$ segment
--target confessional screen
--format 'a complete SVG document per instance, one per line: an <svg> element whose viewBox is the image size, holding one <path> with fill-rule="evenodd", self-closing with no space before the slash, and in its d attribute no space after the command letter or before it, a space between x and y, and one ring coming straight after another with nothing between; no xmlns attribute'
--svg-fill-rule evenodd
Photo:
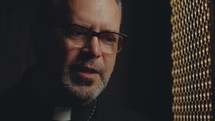
<svg viewBox="0 0 215 121"><path fill-rule="evenodd" d="M212 0L171 0L170 3L172 12L171 17L172 32L171 34L172 50L171 54L172 60L172 71L173 83L172 87L173 101L172 105L173 119L175 121L215 121L214 109L215 103L214 99L215 81L215 70L214 66L215 61L214 58L215 54L214 31L214 4Z"/></svg>

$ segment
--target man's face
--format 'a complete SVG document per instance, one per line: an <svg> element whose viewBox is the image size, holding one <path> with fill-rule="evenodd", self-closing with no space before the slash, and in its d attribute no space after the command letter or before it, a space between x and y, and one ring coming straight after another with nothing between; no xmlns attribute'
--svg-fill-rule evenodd
<svg viewBox="0 0 215 121"><path fill-rule="evenodd" d="M74 47L67 39L61 39L64 41L65 47L62 55L66 55L65 56L62 61L57 61L63 63L58 65L63 65L60 70L62 74L61 79L62 86L68 93L85 102L89 102L95 99L102 91L106 86L108 82L114 67L116 57L116 53L111 54L103 53L100 47L99 41L97 37L92 37L88 46L87 47L79 48ZM68 19L66 24L76 24L84 26L89 28L97 32L109 31L112 32L119 32L121 16L119 8L115 0L68 0L69 10ZM52 56L55 57L50 60L52 61L59 60L59 57Z"/></svg>

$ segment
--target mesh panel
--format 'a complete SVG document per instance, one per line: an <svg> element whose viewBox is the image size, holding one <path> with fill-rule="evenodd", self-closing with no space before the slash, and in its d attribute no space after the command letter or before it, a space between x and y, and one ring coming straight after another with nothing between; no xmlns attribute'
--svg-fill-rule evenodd
<svg viewBox="0 0 215 121"><path fill-rule="evenodd" d="M171 38L172 44L172 51L171 55L173 63L172 70L173 83L172 87L173 101L172 107L173 117L174 121L210 121L215 120L212 113L212 91L213 93L212 84L212 71L211 38L211 32L212 28L211 19L211 0L171 0L170 2L172 10L171 20L172 28Z"/></svg>

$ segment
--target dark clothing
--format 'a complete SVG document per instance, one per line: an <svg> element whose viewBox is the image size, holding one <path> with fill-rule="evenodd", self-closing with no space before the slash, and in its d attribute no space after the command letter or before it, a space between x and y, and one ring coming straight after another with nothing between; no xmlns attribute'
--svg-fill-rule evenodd
<svg viewBox="0 0 215 121"><path fill-rule="evenodd" d="M8 92L6 92L0 95L0 121L51 121L52 119L53 112L54 108L54 106L50 104L45 100L39 96L31 89L30 82L32 76L31 72L27 72L23 78L23 82L16 86L15 88ZM103 100L98 99L96 109L94 114L91 120L89 121L146 121L140 116L135 113L128 110L121 106L108 103ZM74 117L72 117L72 121L87 121L92 112L95 102L93 102L87 106L77 107L81 109L79 109L75 112L74 113Z"/></svg>

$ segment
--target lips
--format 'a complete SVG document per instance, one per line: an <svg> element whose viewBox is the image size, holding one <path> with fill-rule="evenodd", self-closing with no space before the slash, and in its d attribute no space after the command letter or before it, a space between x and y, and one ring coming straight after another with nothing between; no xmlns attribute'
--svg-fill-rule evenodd
<svg viewBox="0 0 215 121"><path fill-rule="evenodd" d="M70 67L70 71L74 74L78 76L73 80L73 81L77 83L77 84L86 85L91 85L95 79L98 75L99 71L95 69L90 67L84 66L83 66L74 65Z"/></svg>
<svg viewBox="0 0 215 121"><path fill-rule="evenodd" d="M95 77L98 73L98 71L92 68L86 67L81 67L80 69L79 67L78 74L81 78L90 79L91 79L95 78Z"/></svg>
<svg viewBox="0 0 215 121"><path fill-rule="evenodd" d="M81 67L77 69L77 71L90 74L93 73L98 73L98 71L96 69L87 67Z"/></svg>
<svg viewBox="0 0 215 121"><path fill-rule="evenodd" d="M97 69L91 67L78 65L73 65L69 67L69 70L72 72L81 72L90 74L93 73L99 73Z"/></svg>

